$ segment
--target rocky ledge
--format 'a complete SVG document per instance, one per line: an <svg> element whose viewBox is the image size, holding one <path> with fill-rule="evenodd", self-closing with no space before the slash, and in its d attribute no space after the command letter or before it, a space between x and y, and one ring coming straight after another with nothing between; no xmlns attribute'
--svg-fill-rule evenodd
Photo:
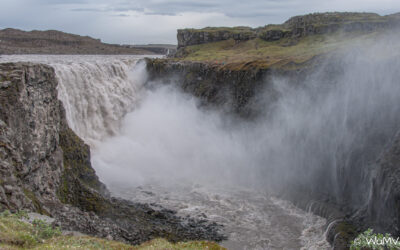
<svg viewBox="0 0 400 250"><path fill-rule="evenodd" d="M8 210L15 211L25 209L56 218L54 223L65 230L77 231L90 235L108 238L134 244L158 237L162 237L172 241L195 240L209 240L218 241L225 238L219 232L222 227L209 221L177 217L174 211L163 209L155 210L146 205L111 197L107 189L99 180L90 162L90 149L68 126L62 104L57 97L57 80L53 69L46 65L26 63L6 63L0 65L0 210Z"/></svg>

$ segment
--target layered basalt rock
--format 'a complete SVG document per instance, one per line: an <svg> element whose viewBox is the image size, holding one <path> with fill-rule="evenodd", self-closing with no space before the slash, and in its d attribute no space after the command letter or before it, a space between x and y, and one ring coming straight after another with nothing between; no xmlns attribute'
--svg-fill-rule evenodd
<svg viewBox="0 0 400 250"><path fill-rule="evenodd" d="M244 41L256 38L256 33L254 29L247 27L235 27L231 28L225 27L215 28L193 29L182 29L178 30L177 36L178 44L178 49L184 47L188 46L221 41L231 39L238 41Z"/></svg>

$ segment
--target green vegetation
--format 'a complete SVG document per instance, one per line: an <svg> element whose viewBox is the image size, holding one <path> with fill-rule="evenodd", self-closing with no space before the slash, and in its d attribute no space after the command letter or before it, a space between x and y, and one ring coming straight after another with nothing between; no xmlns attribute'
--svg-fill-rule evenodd
<svg viewBox="0 0 400 250"><path fill-rule="evenodd" d="M164 249L173 250L177 249L194 250L201 250L205 249L216 250L222 250L226 249L222 247L217 244L212 242L202 241L182 242L176 243L174 244L169 242L164 239L156 239L145 243L144 243L138 247L133 249L143 250Z"/></svg>
<svg viewBox="0 0 400 250"><path fill-rule="evenodd" d="M342 48L359 41L363 41L375 37L399 22L400 15L396 14L385 16L372 13L334 12L329 13L316 13L293 17L282 24L271 24L254 29L247 27L207 27L203 29L186 29L185 31L195 34L199 32L209 33L202 36L183 36L179 37L182 30L178 31L178 40L181 44L181 48L176 55L176 61L187 61L204 62L231 69L266 68L298 67L316 56L324 55L334 50ZM222 35L221 32L227 32L234 35ZM216 39L208 39L211 37Z"/></svg>
<svg viewBox="0 0 400 250"><path fill-rule="evenodd" d="M110 204L99 194L103 187L90 163L90 151L88 146L69 128L65 128L60 133L60 145L63 151L64 169L61 179L61 183L57 191L57 195L62 202L72 204L86 211L104 212L108 209Z"/></svg>
<svg viewBox="0 0 400 250"><path fill-rule="evenodd" d="M299 18L306 22L311 22L316 25L325 24L343 23L348 22L365 22L382 21L386 21L387 16L381 16L375 13L369 13L363 12L365 13L359 12L361 13L353 12L329 12L325 13L314 13L306 15L300 16L294 16L284 23L286 25L298 22Z"/></svg>
<svg viewBox="0 0 400 250"><path fill-rule="evenodd" d="M40 202L36 196L33 192L29 190L24 188L23 191L26 197L30 199L32 202L37 212L41 213L39 214L49 215L49 212L45 210L42 206Z"/></svg>
<svg viewBox="0 0 400 250"><path fill-rule="evenodd" d="M357 236L357 238L352 241L351 244L350 249L353 250L362 250L366 249L379 250L392 250L399 249L400 247L400 243L399 238L394 238L389 234L374 234L372 229L369 229Z"/></svg>
<svg viewBox="0 0 400 250"><path fill-rule="evenodd" d="M375 13L365 13L343 12L329 12L327 13L314 13L306 15L295 16L291 18L282 24L270 24L263 27L256 29L259 31L277 30L288 31L293 27L297 25L304 26L304 24L308 25L312 25L315 27L326 25L351 23L358 22L366 22L370 23L375 22L387 22L389 18L393 18L393 16L381 16Z"/></svg>
<svg viewBox="0 0 400 250"><path fill-rule="evenodd" d="M184 249L197 250L204 249L221 250L226 249L221 247L216 243L204 241L182 242L173 244L163 239L157 239L144 243L139 246L132 246L119 242L86 236L66 236L62 235L60 229L52 226L40 220L35 220L31 223L26 222L21 219L27 218L27 213L23 211L13 214L7 211L0 213L0 249L86 249L126 249L139 250L162 249Z"/></svg>
<svg viewBox="0 0 400 250"><path fill-rule="evenodd" d="M48 224L43 221L39 220L34 220L31 224L20 220L27 217L26 212L21 212L14 214L9 213L11 212L5 211L0 214L0 246L3 250L3 248L32 248L46 240L55 237L60 236L61 232L59 228L54 228Z"/></svg>
<svg viewBox="0 0 400 250"><path fill-rule="evenodd" d="M286 38L275 41L265 41L259 38L238 43L233 40L228 40L211 43L190 46L183 48L182 56L174 60L185 61L205 62L232 69L262 68L279 67L303 63L318 55L324 54L352 43L374 37L377 33L371 33L367 34L357 33L345 34L335 33L328 35L316 35L308 36L298 39Z"/></svg>

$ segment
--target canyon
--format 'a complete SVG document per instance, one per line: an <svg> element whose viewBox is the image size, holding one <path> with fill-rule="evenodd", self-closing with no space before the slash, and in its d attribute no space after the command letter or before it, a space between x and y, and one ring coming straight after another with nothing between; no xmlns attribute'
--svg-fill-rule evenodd
<svg viewBox="0 0 400 250"><path fill-rule="evenodd" d="M178 31L178 50L173 58L122 56L107 57L85 56L58 58L42 56L2 57L0 67L0 155L1 163L0 190L0 208L14 211L25 209L54 217L61 228L135 244L159 237L173 241L196 240L217 241L228 248L279 249L285 238L289 248L324 249L330 244L336 249L348 249L351 240L368 228L398 236L400 232L398 199L399 191L399 95L398 14L383 16L367 13L325 13L291 18L282 25L268 26L256 30L249 28L210 28ZM281 234L274 233L268 223L273 224Z"/></svg>

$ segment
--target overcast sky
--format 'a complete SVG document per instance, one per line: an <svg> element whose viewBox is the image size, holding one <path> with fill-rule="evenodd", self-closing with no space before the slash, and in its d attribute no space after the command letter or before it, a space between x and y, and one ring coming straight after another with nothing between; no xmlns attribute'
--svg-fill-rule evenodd
<svg viewBox="0 0 400 250"><path fill-rule="evenodd" d="M256 27L271 23L281 23L292 16L316 12L337 11L349 11L374 12L382 15L400 12L400 0L218 0L84 0L0 0L0 28L17 28L25 30L31 30L36 29L41 30L54 29L81 35L88 35L108 43L131 44L164 43L171 43L176 44L176 29L189 27L198 28L209 26L247 26Z"/></svg>

